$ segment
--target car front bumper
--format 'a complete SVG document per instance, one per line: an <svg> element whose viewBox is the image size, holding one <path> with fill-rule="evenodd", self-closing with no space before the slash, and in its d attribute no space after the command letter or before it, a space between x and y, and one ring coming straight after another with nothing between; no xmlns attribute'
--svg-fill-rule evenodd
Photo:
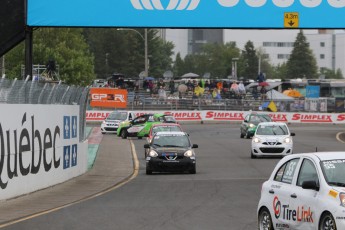
<svg viewBox="0 0 345 230"><path fill-rule="evenodd" d="M146 168L154 172L156 171L161 172L166 172L189 171L194 169L195 167L196 161L194 156L193 158L185 157L174 160L168 160L161 157L146 157Z"/></svg>
<svg viewBox="0 0 345 230"><path fill-rule="evenodd" d="M101 127L101 132L104 133L117 133L118 125L110 124L102 124Z"/></svg>
<svg viewBox="0 0 345 230"><path fill-rule="evenodd" d="M288 155L293 153L293 145L291 144L272 145L267 145L260 143L252 143L252 147L251 150L253 155L258 156L283 156Z"/></svg>

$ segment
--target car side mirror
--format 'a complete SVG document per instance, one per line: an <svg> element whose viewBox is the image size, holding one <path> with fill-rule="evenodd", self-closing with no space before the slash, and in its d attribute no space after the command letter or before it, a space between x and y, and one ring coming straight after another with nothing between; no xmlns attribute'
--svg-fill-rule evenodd
<svg viewBox="0 0 345 230"><path fill-rule="evenodd" d="M144 144L144 148L147 149L145 148L150 148L150 145L148 144Z"/></svg>
<svg viewBox="0 0 345 230"><path fill-rule="evenodd" d="M193 148L198 148L198 145L197 144L193 144L192 147Z"/></svg>
<svg viewBox="0 0 345 230"><path fill-rule="evenodd" d="M313 181L304 181L302 184L302 188L305 189L309 189L319 191L319 186L318 186L316 181L312 180Z"/></svg>
<svg viewBox="0 0 345 230"><path fill-rule="evenodd" d="M290 133L290 136L295 136L295 133Z"/></svg>

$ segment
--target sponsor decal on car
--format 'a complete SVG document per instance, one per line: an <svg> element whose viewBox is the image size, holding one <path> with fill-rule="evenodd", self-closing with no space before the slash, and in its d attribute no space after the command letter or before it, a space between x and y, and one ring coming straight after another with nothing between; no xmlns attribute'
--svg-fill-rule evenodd
<svg viewBox="0 0 345 230"><path fill-rule="evenodd" d="M304 222L313 223L313 213L310 208L305 209L304 206L297 206L297 209L290 209L289 204L282 204L277 196L275 196L273 200L273 206L274 214L277 219L280 219L299 222Z"/></svg>
<svg viewBox="0 0 345 230"><path fill-rule="evenodd" d="M339 193L334 190L330 190L328 194L329 195L335 198L337 197L338 194Z"/></svg>

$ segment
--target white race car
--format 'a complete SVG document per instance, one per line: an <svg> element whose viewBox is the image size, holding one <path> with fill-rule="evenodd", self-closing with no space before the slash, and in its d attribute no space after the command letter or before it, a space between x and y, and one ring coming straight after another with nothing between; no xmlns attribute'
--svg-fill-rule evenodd
<svg viewBox="0 0 345 230"><path fill-rule="evenodd" d="M258 125L254 135L252 139L251 150L251 158L255 158L258 156L284 156L293 153L293 141L292 136L295 136L295 133L290 133L288 126L284 123L280 122L262 122L258 124Z"/></svg>
<svg viewBox="0 0 345 230"><path fill-rule="evenodd" d="M288 229L303 229L324 230L328 229L333 230L337 229L341 230L345 229L345 152L318 152L314 153L294 154L285 157L279 161L268 180L262 184L261 197L258 206L257 212L259 229L273 229L277 230Z"/></svg>
<svg viewBox="0 0 345 230"><path fill-rule="evenodd" d="M101 130L102 134L110 133L114 133L116 134L120 122L125 121L133 120L136 117L134 113L129 111L114 111L108 115L106 119L102 122L101 126Z"/></svg>

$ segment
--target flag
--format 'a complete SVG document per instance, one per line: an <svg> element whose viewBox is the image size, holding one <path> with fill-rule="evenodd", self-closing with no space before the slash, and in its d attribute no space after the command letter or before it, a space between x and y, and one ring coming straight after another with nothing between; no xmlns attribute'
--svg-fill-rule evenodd
<svg viewBox="0 0 345 230"><path fill-rule="evenodd" d="M275 112L277 112L277 108L274 102L272 100L268 105L267 107L270 111Z"/></svg>

